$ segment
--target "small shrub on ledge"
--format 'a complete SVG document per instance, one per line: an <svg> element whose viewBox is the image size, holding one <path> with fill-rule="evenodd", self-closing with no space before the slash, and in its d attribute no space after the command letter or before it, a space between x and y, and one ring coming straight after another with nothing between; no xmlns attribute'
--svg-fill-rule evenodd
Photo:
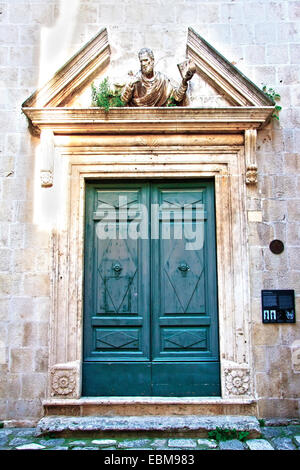
<svg viewBox="0 0 300 470"><path fill-rule="evenodd" d="M111 89L107 78L105 78L99 85L97 88L94 83L91 85L92 91L92 106L101 107L107 112L112 107L124 107L125 105L121 99L121 92L117 89L113 90Z"/></svg>

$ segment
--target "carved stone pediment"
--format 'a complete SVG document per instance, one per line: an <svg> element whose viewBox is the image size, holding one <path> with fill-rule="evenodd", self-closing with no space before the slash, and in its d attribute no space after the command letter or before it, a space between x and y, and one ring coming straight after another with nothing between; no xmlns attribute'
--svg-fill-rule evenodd
<svg viewBox="0 0 300 470"><path fill-rule="evenodd" d="M153 127L150 122L158 121L162 122L162 127L170 125L172 130L172 124L186 121L192 123L193 131L220 130L230 132L261 128L270 118L273 112L273 104L266 95L193 30L189 28L188 32L186 54L196 65L196 74L203 79L225 99L226 106L199 107L163 108L146 108L138 109L122 108L110 109L108 113L102 109L90 107L83 108L69 107L70 103L79 92L97 76L102 75L110 61L111 52L106 28L102 30L63 66L46 84L23 103L22 109L36 130L40 131L44 126L51 127L56 133L68 131L72 133L85 132L87 124L90 132L112 132L114 124L122 122L125 126L124 132L128 131L125 123L141 121L147 124L143 131L153 132ZM138 128L134 128L133 132L139 132Z"/></svg>
<svg viewBox="0 0 300 470"><path fill-rule="evenodd" d="M29 120L31 130L37 134L46 129L47 140L46 147L49 141L49 130L54 134L122 134L197 133L201 134L213 132L245 134L245 153L247 173L245 179L247 184L255 184L257 180L255 151L256 141L256 130L261 128L270 120L275 106L266 95L193 30L188 28L186 55L196 66L196 76L205 81L211 89L215 90L223 100L222 106L215 106L215 100L208 100L214 105L209 107L205 106L156 107L129 107L111 108L108 112L98 107L76 107L76 99L74 104L74 99L85 87L89 86L95 77L103 74L110 61L111 51L108 39L107 29L103 29L63 66L46 84L23 103L22 109ZM52 186L52 163L47 155L43 156L41 182L44 187Z"/></svg>

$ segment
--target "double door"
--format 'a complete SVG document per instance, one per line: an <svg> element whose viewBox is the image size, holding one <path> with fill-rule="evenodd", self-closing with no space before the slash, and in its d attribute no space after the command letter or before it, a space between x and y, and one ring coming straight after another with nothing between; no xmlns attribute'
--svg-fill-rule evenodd
<svg viewBox="0 0 300 470"><path fill-rule="evenodd" d="M220 396L217 295L215 226L214 189L212 180L183 182L178 181L161 183L149 182L90 183L86 185L86 217L85 240L83 387L82 395L87 396Z"/></svg>

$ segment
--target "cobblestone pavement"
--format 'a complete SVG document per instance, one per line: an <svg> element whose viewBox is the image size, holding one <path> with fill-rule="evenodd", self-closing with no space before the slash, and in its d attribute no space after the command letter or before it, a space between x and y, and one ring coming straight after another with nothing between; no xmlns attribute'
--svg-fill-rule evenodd
<svg viewBox="0 0 300 470"><path fill-rule="evenodd" d="M152 450L158 451L163 450L187 450L191 451L202 450L278 450L300 450L300 424L295 424L276 426L261 426L262 437L258 439L247 439L247 436L239 436L243 440L237 439L222 440L207 438L185 438L173 436L153 437L140 437L136 436L130 437L112 437L108 435L104 438L90 437L79 438L74 436L66 438L58 437L53 438L48 436L40 437L35 436L36 428L16 428L4 427L0 429L0 450L67 450L71 451L80 450Z"/></svg>

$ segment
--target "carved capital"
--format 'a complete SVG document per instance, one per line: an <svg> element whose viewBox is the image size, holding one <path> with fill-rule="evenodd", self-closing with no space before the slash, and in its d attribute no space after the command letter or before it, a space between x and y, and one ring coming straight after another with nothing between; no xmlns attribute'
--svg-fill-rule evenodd
<svg viewBox="0 0 300 470"><path fill-rule="evenodd" d="M250 373L248 369L237 369L230 368L224 370L225 376L225 381L226 395L231 396L237 397L248 396L250 393Z"/></svg>
<svg viewBox="0 0 300 470"><path fill-rule="evenodd" d="M53 366L50 371L50 393L52 397L75 398L79 397L78 389L79 375L79 368L77 364L73 365L69 364L62 364Z"/></svg>

